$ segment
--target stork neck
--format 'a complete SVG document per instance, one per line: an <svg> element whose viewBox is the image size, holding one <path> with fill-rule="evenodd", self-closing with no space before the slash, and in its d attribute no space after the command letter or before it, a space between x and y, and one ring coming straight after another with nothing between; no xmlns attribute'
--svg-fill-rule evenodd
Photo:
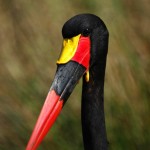
<svg viewBox="0 0 150 150"><path fill-rule="evenodd" d="M83 83L82 100L82 127L84 146L85 150L107 150L107 140L105 123L104 110L104 81L105 69L105 65L106 61L102 61L104 62L94 67L90 70L90 80L91 81L87 82L83 79Z"/></svg>

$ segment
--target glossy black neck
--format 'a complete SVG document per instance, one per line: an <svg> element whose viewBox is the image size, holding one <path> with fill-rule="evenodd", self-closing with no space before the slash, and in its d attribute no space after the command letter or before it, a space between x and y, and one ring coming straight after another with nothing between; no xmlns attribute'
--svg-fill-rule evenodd
<svg viewBox="0 0 150 150"><path fill-rule="evenodd" d="M90 70L90 81L88 82L87 83L83 77L83 81L82 102L82 128L84 145L84 149L87 150L107 150L108 145L107 140L105 123L104 106L104 82L105 72L106 60L108 45L108 32L105 26L104 27L96 29L91 37L91 42L92 40L91 47L92 45L91 54L92 56Z"/></svg>

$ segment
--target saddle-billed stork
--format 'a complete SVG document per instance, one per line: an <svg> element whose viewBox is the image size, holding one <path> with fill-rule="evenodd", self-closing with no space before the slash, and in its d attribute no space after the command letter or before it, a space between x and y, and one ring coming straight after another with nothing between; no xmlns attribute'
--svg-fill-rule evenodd
<svg viewBox="0 0 150 150"><path fill-rule="evenodd" d="M60 113L65 103L72 92L75 86L78 82L81 77L83 77L82 98L81 118L82 120L82 128L84 147L85 150L107 150L108 146L105 123L104 110L104 83L106 60L108 48L108 40L109 34L107 29L103 21L98 17L92 14L81 14L73 17L67 21L64 25L62 29L63 42L61 54L57 62L57 70L54 79L36 124L27 146L25 150L36 150L39 145L55 121L57 117Z"/></svg>

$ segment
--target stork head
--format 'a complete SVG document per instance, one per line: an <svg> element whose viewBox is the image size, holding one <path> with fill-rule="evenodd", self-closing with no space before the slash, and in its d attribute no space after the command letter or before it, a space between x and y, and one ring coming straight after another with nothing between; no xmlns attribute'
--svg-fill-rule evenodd
<svg viewBox="0 0 150 150"><path fill-rule="evenodd" d="M62 29L63 42L62 47L61 53L57 61L57 68L55 76L52 84L38 119L30 139L28 144L26 150L35 150L39 145L55 121L57 117L61 111L64 105L80 78L84 75L84 80L89 83L90 77L90 69L98 63L103 62L103 59L106 59L107 51L108 39L103 39L106 37L102 35L108 34L106 27L103 22L100 18L94 15L90 14L82 14L74 17L67 21L64 25Z"/></svg>

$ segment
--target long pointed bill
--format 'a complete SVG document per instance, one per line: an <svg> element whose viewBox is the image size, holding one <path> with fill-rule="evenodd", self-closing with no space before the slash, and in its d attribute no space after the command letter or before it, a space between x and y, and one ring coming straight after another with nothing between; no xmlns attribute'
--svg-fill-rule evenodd
<svg viewBox="0 0 150 150"><path fill-rule="evenodd" d="M36 124L34 129L27 146L25 150L36 150L39 145L53 124L61 111L63 106L81 77L82 77L87 70L89 66L90 52L90 42L89 37L83 37L79 35L71 39L72 44L69 43L71 42L65 39L65 43L63 49L62 54L57 62L58 66L54 80L51 87L44 104ZM69 48L72 52L70 53L66 47L70 47ZM70 44L69 46L67 45Z"/></svg>

